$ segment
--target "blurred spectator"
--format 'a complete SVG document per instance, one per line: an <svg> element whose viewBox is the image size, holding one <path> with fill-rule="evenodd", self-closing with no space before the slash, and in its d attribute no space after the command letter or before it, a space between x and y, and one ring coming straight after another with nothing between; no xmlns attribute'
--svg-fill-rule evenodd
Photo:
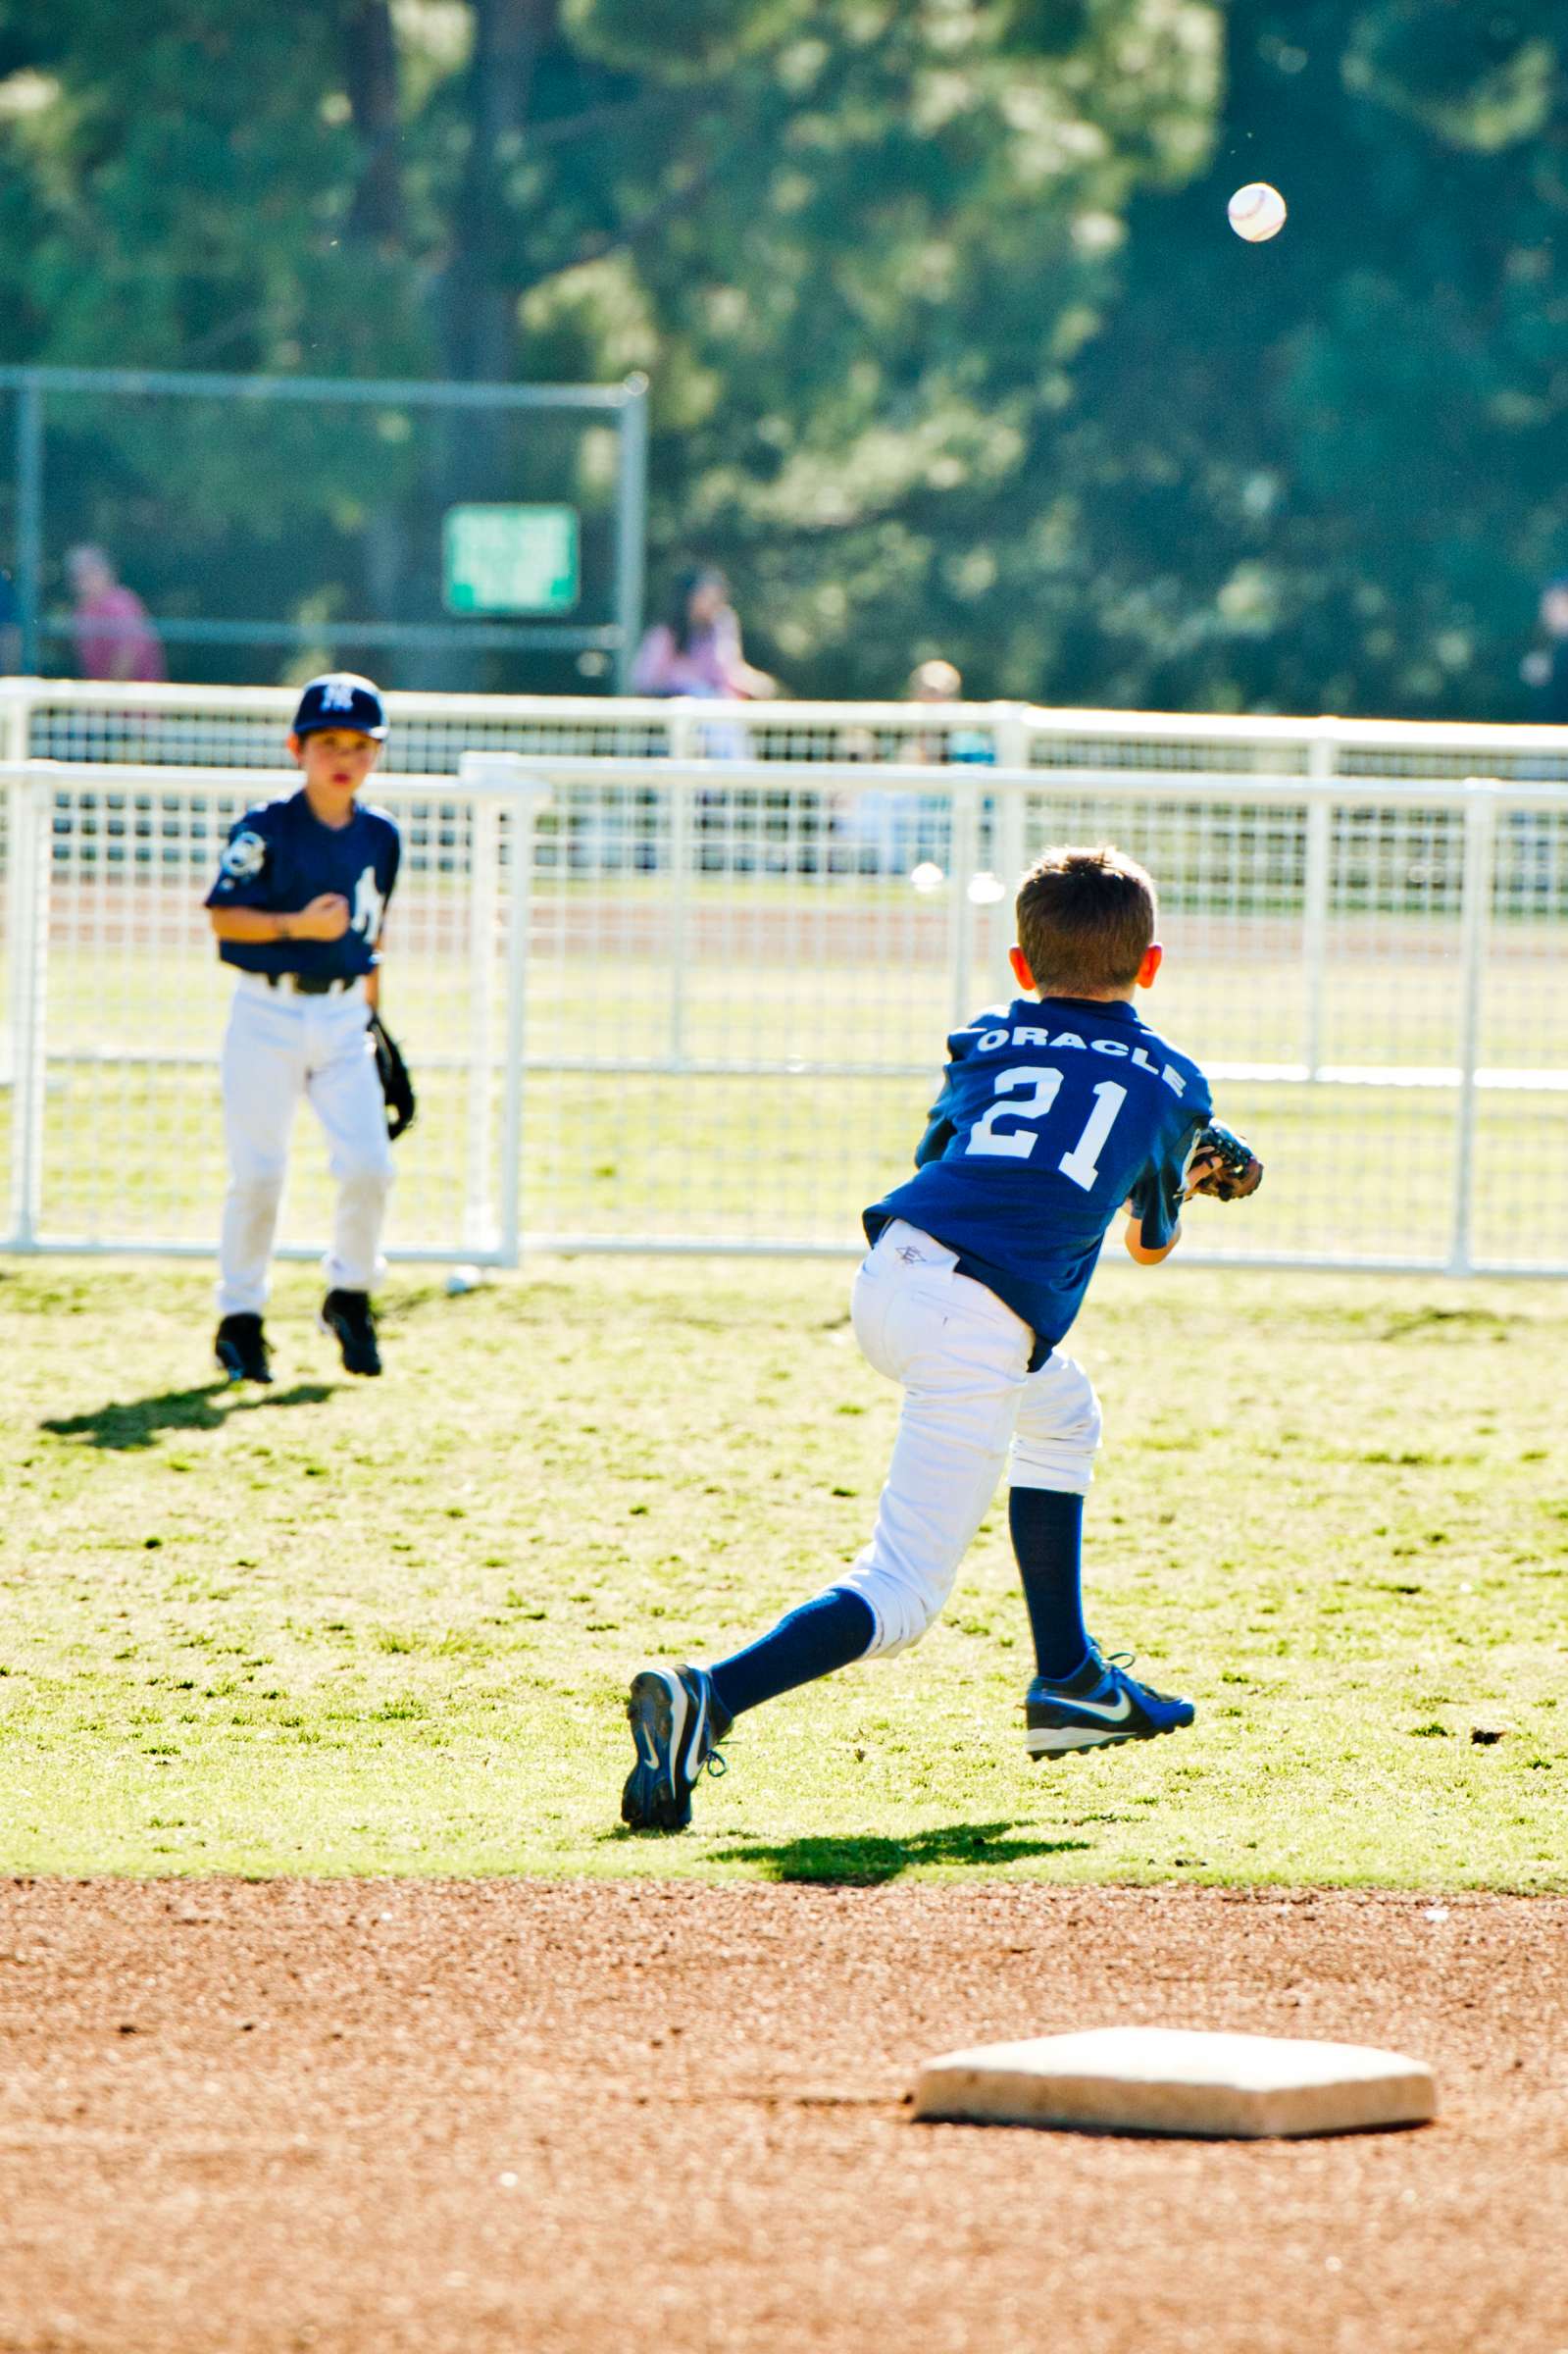
<svg viewBox="0 0 1568 2354"><path fill-rule="evenodd" d="M139 596L119 582L108 557L97 546L81 545L71 549L66 562L75 599L73 622L79 678L91 680L143 683L163 680L168 676L162 646Z"/></svg>
<svg viewBox="0 0 1568 2354"><path fill-rule="evenodd" d="M1534 717L1546 724L1568 726L1568 573L1548 580L1542 593L1539 609L1539 629L1545 642L1532 649L1521 666L1521 675L1536 691L1537 708Z"/></svg>
<svg viewBox="0 0 1568 2354"><path fill-rule="evenodd" d="M944 659L933 658L917 665L910 675L905 691L906 699L922 703L943 704L959 701L961 694L962 677L956 666ZM942 758L940 743L932 757Z"/></svg>
<svg viewBox="0 0 1568 2354"><path fill-rule="evenodd" d="M853 845L854 864L863 872L907 873L920 864L947 864L949 813L944 799L919 793L872 791L845 796L835 831ZM897 763L916 766L993 763L995 750L989 733L983 729L947 728L894 738L889 756ZM906 683L905 697L910 702L935 706L954 704L961 695L962 676L953 663L935 657L917 664Z"/></svg>
<svg viewBox="0 0 1568 2354"><path fill-rule="evenodd" d="M0 568L0 675L14 675L21 669L22 640L19 606L11 577L4 568Z"/></svg>
<svg viewBox="0 0 1568 2354"><path fill-rule="evenodd" d="M729 600L729 585L723 572L706 566L685 571L677 579L666 619L649 628L637 651L632 676L634 691L648 695L765 699L778 693L777 682L744 660L737 616Z"/></svg>
<svg viewBox="0 0 1568 2354"><path fill-rule="evenodd" d="M994 746L988 731L954 727L934 738L922 737L912 739L899 757L912 761L993 764ZM907 683L906 697L911 701L934 704L951 704L961 700L962 675L953 663L935 657L916 666Z"/></svg>

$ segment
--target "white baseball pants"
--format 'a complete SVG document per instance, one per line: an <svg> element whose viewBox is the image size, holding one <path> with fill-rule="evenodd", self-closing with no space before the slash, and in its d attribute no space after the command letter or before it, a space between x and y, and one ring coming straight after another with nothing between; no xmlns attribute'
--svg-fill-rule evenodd
<svg viewBox="0 0 1568 2354"><path fill-rule="evenodd" d="M939 1612L1006 1466L1013 1485L1087 1494L1102 1423L1091 1382L1074 1360L1055 1352L1036 1373L1027 1369L1035 1339L1030 1329L987 1288L956 1272L955 1254L901 1220L885 1229L856 1276L851 1305L856 1337L871 1363L906 1390L893 1454L870 1542L837 1585L860 1594L872 1610L878 1631L865 1657L897 1652L917 1642Z"/></svg>
<svg viewBox="0 0 1568 2354"><path fill-rule="evenodd" d="M369 1293L385 1272L379 1246L394 1171L362 982L333 996L308 997L270 988L261 976L240 974L224 1042L221 1064L225 1132L230 1178L223 1213L218 1299L220 1315L262 1312L270 1288L270 1261L284 1184L291 1129L300 1100L307 1097L326 1133L337 1197L332 1244L323 1263L328 1288Z"/></svg>

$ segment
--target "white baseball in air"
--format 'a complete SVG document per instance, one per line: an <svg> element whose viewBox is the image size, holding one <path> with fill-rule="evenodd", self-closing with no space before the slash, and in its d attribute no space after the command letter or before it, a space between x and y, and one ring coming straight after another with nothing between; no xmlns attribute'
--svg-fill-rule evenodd
<svg viewBox="0 0 1568 2354"><path fill-rule="evenodd" d="M1268 182L1251 182L1238 189L1231 197L1227 208L1230 225L1238 235L1249 242L1263 242L1278 233L1287 220L1287 205L1278 189Z"/></svg>
<svg viewBox="0 0 1568 2354"><path fill-rule="evenodd" d="M482 1270L475 1265L461 1265L453 1268L447 1278L445 1287L448 1297L463 1296L479 1288L483 1282Z"/></svg>

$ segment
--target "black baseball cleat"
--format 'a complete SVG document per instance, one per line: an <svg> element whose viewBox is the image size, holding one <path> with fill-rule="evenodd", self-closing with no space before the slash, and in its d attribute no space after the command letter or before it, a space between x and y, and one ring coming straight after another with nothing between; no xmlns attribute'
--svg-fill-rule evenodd
<svg viewBox="0 0 1568 2354"><path fill-rule="evenodd" d="M215 1356L221 1368L231 1382L251 1381L269 1385L273 1381L269 1350L264 1334L262 1317L254 1313L228 1314L221 1320L215 1339Z"/></svg>
<svg viewBox="0 0 1568 2354"><path fill-rule="evenodd" d="M334 1289L326 1296L320 1314L321 1328L337 1339L345 1370L355 1375L379 1376L382 1368L369 1297L365 1293Z"/></svg>
<svg viewBox="0 0 1568 2354"><path fill-rule="evenodd" d="M1192 1702L1162 1694L1137 1680L1126 1671L1132 1655L1102 1655L1092 1641L1085 1661L1072 1677L1055 1681L1037 1677L1031 1683L1026 1704L1026 1745L1030 1756L1038 1759L1165 1734L1191 1725L1195 1714Z"/></svg>
<svg viewBox="0 0 1568 2354"><path fill-rule="evenodd" d="M684 1664L679 1668L646 1669L633 1677L626 1709L638 1758L623 1788L622 1820L634 1829L674 1831L685 1828L691 1820L691 1791L704 1768L718 1774L726 1769L718 1748L733 1722L720 1704L707 1671Z"/></svg>

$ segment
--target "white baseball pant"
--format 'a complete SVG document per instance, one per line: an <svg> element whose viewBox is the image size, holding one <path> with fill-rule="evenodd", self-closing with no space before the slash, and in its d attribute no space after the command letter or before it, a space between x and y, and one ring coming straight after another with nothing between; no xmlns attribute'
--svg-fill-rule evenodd
<svg viewBox="0 0 1568 2354"><path fill-rule="evenodd" d="M326 1133L337 1196L332 1244L323 1262L329 1289L371 1292L385 1271L379 1245L394 1172L362 981L331 996L306 997L271 987L258 975L240 974L225 1038L221 1061L225 1135L231 1179L223 1211L218 1297L220 1315L262 1312L270 1288L270 1261L284 1183L290 1135L299 1100L307 1097Z"/></svg>
<svg viewBox="0 0 1568 2354"><path fill-rule="evenodd" d="M859 1593L873 1612L877 1631L865 1657L895 1653L919 1641L939 1612L1006 1466L1012 1485L1087 1494L1101 1429L1100 1406L1087 1376L1073 1359L1054 1352L1036 1373L1027 1369L1035 1339L1029 1327L987 1288L956 1272L955 1254L909 1224L896 1220L885 1229L856 1276L850 1308L857 1337L869 1362L906 1390L893 1454L870 1542L836 1585Z"/></svg>

